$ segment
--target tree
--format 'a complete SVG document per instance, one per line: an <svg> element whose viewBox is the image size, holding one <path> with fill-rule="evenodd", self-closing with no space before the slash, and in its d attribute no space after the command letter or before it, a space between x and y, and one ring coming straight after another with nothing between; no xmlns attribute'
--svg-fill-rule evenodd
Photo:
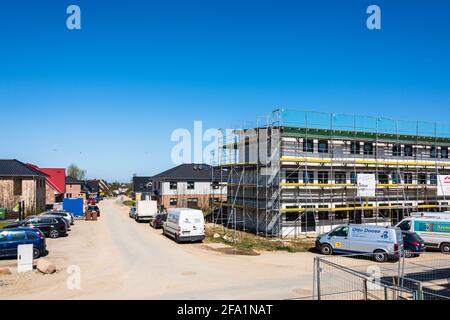
<svg viewBox="0 0 450 320"><path fill-rule="evenodd" d="M75 164L71 164L67 169L67 175L75 179L80 180L84 180L86 176L86 170L80 168L76 165Z"/></svg>

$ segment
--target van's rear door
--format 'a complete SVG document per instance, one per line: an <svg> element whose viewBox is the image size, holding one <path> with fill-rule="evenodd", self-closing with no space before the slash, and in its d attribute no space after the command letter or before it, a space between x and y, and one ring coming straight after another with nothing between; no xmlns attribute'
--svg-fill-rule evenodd
<svg viewBox="0 0 450 320"><path fill-rule="evenodd" d="M203 235L204 233L204 222L203 217L202 217L197 214L185 213L180 220L181 232L181 237L196 236Z"/></svg>

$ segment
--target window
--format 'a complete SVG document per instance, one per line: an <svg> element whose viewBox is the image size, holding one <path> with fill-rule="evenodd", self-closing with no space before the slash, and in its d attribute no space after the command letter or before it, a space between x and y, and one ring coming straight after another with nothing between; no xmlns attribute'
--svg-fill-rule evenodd
<svg viewBox="0 0 450 320"><path fill-rule="evenodd" d="M245 151L244 157L244 161L245 163L249 163L250 161L250 141L249 137L247 137L245 138L244 153Z"/></svg>
<svg viewBox="0 0 450 320"><path fill-rule="evenodd" d="M329 179L329 175L327 171L319 171L318 174L318 183L325 184L327 184Z"/></svg>
<svg viewBox="0 0 450 320"><path fill-rule="evenodd" d="M348 235L349 228L346 226L344 227L340 227L336 229L332 232L331 236L342 237L347 237Z"/></svg>
<svg viewBox="0 0 450 320"><path fill-rule="evenodd" d="M314 140L308 138L303 140L303 152L314 152Z"/></svg>
<svg viewBox="0 0 450 320"><path fill-rule="evenodd" d="M169 181L169 186L170 190L177 190L177 182L175 182L171 181L170 183Z"/></svg>
<svg viewBox="0 0 450 320"><path fill-rule="evenodd" d="M190 208L198 208L198 198L188 198L187 201L187 207Z"/></svg>
<svg viewBox="0 0 450 320"><path fill-rule="evenodd" d="M304 171L303 174L303 182L306 183L314 183L314 172L310 171Z"/></svg>
<svg viewBox="0 0 450 320"><path fill-rule="evenodd" d="M413 177L412 173L404 173L404 183L407 184L412 184L413 182Z"/></svg>
<svg viewBox="0 0 450 320"><path fill-rule="evenodd" d="M299 219L300 215L301 214L297 211L289 211L285 213L286 222L287 221L295 221ZM286 208L297 208L294 206L289 206Z"/></svg>
<svg viewBox="0 0 450 320"><path fill-rule="evenodd" d="M350 175L350 183L353 184L357 184L357 174L355 172L351 172Z"/></svg>
<svg viewBox="0 0 450 320"><path fill-rule="evenodd" d="M287 171L286 174L286 182L289 183L298 183L299 179L299 176L298 171Z"/></svg>
<svg viewBox="0 0 450 320"><path fill-rule="evenodd" d="M425 185L423 184L427 184L427 174L425 173L419 173L418 176L418 184Z"/></svg>
<svg viewBox="0 0 450 320"><path fill-rule="evenodd" d="M0 235L0 242L6 242L7 240L7 235L9 235L5 232L1 232Z"/></svg>
<svg viewBox="0 0 450 320"><path fill-rule="evenodd" d="M328 140L319 140L318 143L318 152L321 153L328 153Z"/></svg>
<svg viewBox="0 0 450 320"><path fill-rule="evenodd" d="M401 156L401 145L399 144L394 144L393 147L392 152L393 156Z"/></svg>
<svg viewBox="0 0 450 320"><path fill-rule="evenodd" d="M413 146L411 145L405 145L404 148L404 156L407 157L413 157Z"/></svg>
<svg viewBox="0 0 450 320"><path fill-rule="evenodd" d="M13 190L14 196L21 196L22 194L22 180L20 179L15 179L13 183Z"/></svg>
<svg viewBox="0 0 450 320"><path fill-rule="evenodd" d="M335 183L338 184L346 184L346 173L344 172L336 172L335 175Z"/></svg>
<svg viewBox="0 0 450 320"><path fill-rule="evenodd" d="M430 184L433 185L437 185L437 174L430 174Z"/></svg>
<svg viewBox="0 0 450 320"><path fill-rule="evenodd" d="M324 220L329 220L329 211L327 211L319 210L318 215L318 219L323 221ZM330 208L326 205L319 205L318 208L323 209Z"/></svg>
<svg viewBox="0 0 450 320"><path fill-rule="evenodd" d="M27 239L30 240L36 240L38 239L38 235L37 237L36 233L29 231L27 233L26 231L27 237Z"/></svg>
<svg viewBox="0 0 450 320"><path fill-rule="evenodd" d="M11 240L14 241L26 240L26 233L24 232L18 231L20 232L11 232Z"/></svg>
<svg viewBox="0 0 450 320"><path fill-rule="evenodd" d="M195 188L195 182L191 181L188 181L187 184L187 189L190 190L194 190Z"/></svg>
<svg viewBox="0 0 450 320"><path fill-rule="evenodd" d="M398 225L399 228L404 231L409 231L411 228L411 221L407 220L405 221L404 221Z"/></svg>
<svg viewBox="0 0 450 320"><path fill-rule="evenodd" d="M394 173L391 175L392 181L392 183L395 184L401 184L400 175L398 173Z"/></svg>
<svg viewBox="0 0 450 320"><path fill-rule="evenodd" d="M383 173L379 173L378 176L378 180L380 184L387 184L389 183L389 179L388 174Z"/></svg>
<svg viewBox="0 0 450 320"><path fill-rule="evenodd" d="M344 211L344 210L342 211L336 211L335 214L335 219L338 220L343 220L347 219L348 211ZM336 209L341 208L343 208L347 206L345 205L336 205Z"/></svg>
<svg viewBox="0 0 450 320"><path fill-rule="evenodd" d="M447 159L449 156L449 148L447 147L441 147L441 158L443 158Z"/></svg>
<svg viewBox="0 0 450 320"><path fill-rule="evenodd" d="M437 158L437 150L436 146L431 146L430 153L430 157L433 158Z"/></svg>
<svg viewBox="0 0 450 320"><path fill-rule="evenodd" d="M351 141L350 152L352 154L360 154L360 142L358 141Z"/></svg>
<svg viewBox="0 0 450 320"><path fill-rule="evenodd" d="M374 147L373 143L367 142L365 142L364 145L364 155L373 155L374 153Z"/></svg>
<svg viewBox="0 0 450 320"><path fill-rule="evenodd" d="M170 198L169 201L169 205L172 206L176 206L177 204L177 199L175 198Z"/></svg>
<svg viewBox="0 0 450 320"><path fill-rule="evenodd" d="M220 186L218 182L214 182L211 184L213 189L215 190L219 189Z"/></svg>

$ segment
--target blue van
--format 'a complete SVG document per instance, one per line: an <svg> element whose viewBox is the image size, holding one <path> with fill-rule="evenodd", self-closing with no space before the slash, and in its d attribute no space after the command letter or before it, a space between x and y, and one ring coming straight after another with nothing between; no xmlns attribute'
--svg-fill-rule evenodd
<svg viewBox="0 0 450 320"><path fill-rule="evenodd" d="M46 254L46 241L44 236L40 230L31 228L14 228L12 229L6 229L0 230L0 257L17 257L18 246L24 244L33 244L33 258L36 259Z"/></svg>

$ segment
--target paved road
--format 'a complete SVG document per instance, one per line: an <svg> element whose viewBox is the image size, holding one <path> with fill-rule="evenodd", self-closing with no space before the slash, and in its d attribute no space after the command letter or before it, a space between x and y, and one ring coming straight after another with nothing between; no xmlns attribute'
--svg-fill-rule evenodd
<svg viewBox="0 0 450 320"><path fill-rule="evenodd" d="M12 278L16 282L8 286L0 293L0 297L6 294L8 298L34 298L115 299L285 299L311 296L313 255L309 253L265 253L259 256L241 256L227 255L210 250L202 244L178 244L162 236L160 230L154 230L144 223L138 224L128 217L127 208L119 205L114 200L105 200L100 205L102 213L100 220L96 222L77 221L69 237L55 240L48 239L50 254L47 258L56 262L60 272L52 276L31 275ZM64 269L70 265L79 266L81 271L81 290L69 290L66 285L68 275ZM0 267L8 261L0 261Z"/></svg>

